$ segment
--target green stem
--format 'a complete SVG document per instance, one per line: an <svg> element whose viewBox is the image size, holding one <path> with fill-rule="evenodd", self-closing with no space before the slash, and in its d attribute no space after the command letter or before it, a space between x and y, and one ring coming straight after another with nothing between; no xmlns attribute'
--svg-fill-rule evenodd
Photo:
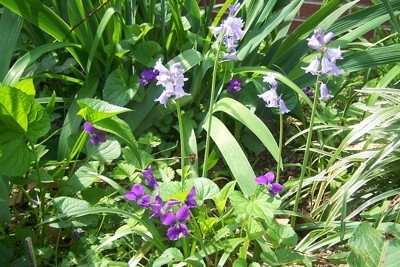
<svg viewBox="0 0 400 267"><path fill-rule="evenodd" d="M314 98L310 122L309 130L307 138L305 151L303 160L302 167L297 190L294 203L293 210L295 212L297 211L301 193L304 178L307 167L309 156L310 149L312 141L313 129L315 116L316 114L316 110L318 98L318 86L319 80L317 75L317 77L315 89ZM295 225L296 224L294 215L291 219L291 225L293 229Z"/></svg>
<svg viewBox="0 0 400 267"><path fill-rule="evenodd" d="M280 109L279 111L280 116L279 141L278 159L278 164L276 174L276 183L279 183L280 173L280 172L282 165L282 157L281 159L282 152L283 134L283 115Z"/></svg>
<svg viewBox="0 0 400 267"><path fill-rule="evenodd" d="M177 109L177 115L178 119L180 136L181 150L181 184L182 190L184 187L184 183L186 175L185 164L186 156L184 132L183 125L181 110L180 104L179 100L177 101L175 101Z"/></svg>
<svg viewBox="0 0 400 267"><path fill-rule="evenodd" d="M212 121L212 116L214 109L215 99L216 83L217 69L219 56L221 48L221 41L219 41L218 44L218 49L216 54L215 59L213 70L211 93L209 110L208 117L208 128L206 137L206 141L204 159L202 175L202 177L206 177L207 175L207 163L209 154L210 144L210 137Z"/></svg>

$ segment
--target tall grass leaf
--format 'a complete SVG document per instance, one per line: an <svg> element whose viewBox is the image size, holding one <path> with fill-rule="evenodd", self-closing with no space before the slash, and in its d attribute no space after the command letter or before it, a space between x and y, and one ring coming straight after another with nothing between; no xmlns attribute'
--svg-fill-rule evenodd
<svg viewBox="0 0 400 267"><path fill-rule="evenodd" d="M238 184L244 194L249 195L255 192L256 187L256 183L254 182L255 174L246 156L237 141L222 122L218 118L214 117L212 119L211 137L219 149L231 172ZM203 128L208 132L208 123L204 123Z"/></svg>
<svg viewBox="0 0 400 267"><path fill-rule="evenodd" d="M220 111L225 113L229 115L240 122L248 128L252 132L257 136L274 158L278 162L279 149L275 139L272 134L268 128L258 117L242 104L234 99L228 98L223 98L217 102L215 108L214 112Z"/></svg>
<svg viewBox="0 0 400 267"><path fill-rule="evenodd" d="M3 13L1 17L0 24L0 35L1 37L0 42L0 46L2 51L0 54L0 62L2 62L0 66L0 81L2 81L7 73L10 66L11 60L14 53L15 46L17 42L20 32L23 20L22 18L13 12L6 8L3 8Z"/></svg>
<svg viewBox="0 0 400 267"><path fill-rule="evenodd" d="M93 15L90 19L86 17L86 12L82 1L78 0L67 0L67 8L69 23L71 27L75 27L74 30L76 37L79 41L84 47L90 48L93 42L93 34L89 26L89 22L93 17Z"/></svg>
<svg viewBox="0 0 400 267"><path fill-rule="evenodd" d="M37 60L46 53L59 49L69 47L80 47L79 45L71 43L50 43L35 48L28 52L16 61L12 67L11 67L3 81L3 85L11 85L19 81L23 74L26 68Z"/></svg>

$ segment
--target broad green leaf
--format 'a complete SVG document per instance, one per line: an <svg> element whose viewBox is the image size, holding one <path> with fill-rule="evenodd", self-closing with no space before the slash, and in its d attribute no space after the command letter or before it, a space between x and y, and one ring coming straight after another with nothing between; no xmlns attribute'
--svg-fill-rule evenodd
<svg viewBox="0 0 400 267"><path fill-rule="evenodd" d="M91 208L89 203L83 200L78 199L69 197L56 197L52 202L58 214L63 214L66 216L71 216L76 213L86 209ZM49 224L55 228L64 228L70 226L79 227L83 227L91 225L96 225L98 220L96 216L92 215L87 215L77 218L73 218L67 221L60 221L59 223L55 223Z"/></svg>
<svg viewBox="0 0 400 267"><path fill-rule="evenodd" d="M112 104L120 106L124 106L132 100L136 93L139 87L139 80L138 76L134 75L135 76L129 76L128 72L124 69L118 68L111 73L108 77L105 83L103 90L103 96L104 100Z"/></svg>
<svg viewBox="0 0 400 267"><path fill-rule="evenodd" d="M84 98L77 101L77 102L81 109L78 113L78 115L81 115L85 120L90 122L95 123L101 120L115 116L115 115L130 111L129 109L111 104L105 101L97 99Z"/></svg>
<svg viewBox="0 0 400 267"><path fill-rule="evenodd" d="M278 158L279 151L278 146L272 134L266 125L253 113L239 102L231 98L223 98L217 102L215 108L215 112L220 111L224 112L231 116L240 122L247 127L259 138L277 162Z"/></svg>
<svg viewBox="0 0 400 267"><path fill-rule="evenodd" d="M217 185L211 180L207 178L194 178L186 181L193 181L196 189L196 200L198 205L201 206L205 200L210 199L216 194L220 191Z"/></svg>
<svg viewBox="0 0 400 267"><path fill-rule="evenodd" d="M133 152L131 148L127 147L123 148L122 149L123 156L127 163L128 163L134 166L135 168L140 169L144 169L148 166L154 161L154 157L152 155L145 151L141 150L137 151L139 155L137 155Z"/></svg>
<svg viewBox="0 0 400 267"><path fill-rule="evenodd" d="M226 127L218 118L214 117L212 119L211 134L210 132L211 137L215 143L217 145L233 176L236 180L243 193L247 195L253 194L256 188L256 183L254 182L255 176L254 172L247 158L239 144ZM203 126L208 132L208 123L206 122Z"/></svg>
<svg viewBox="0 0 400 267"><path fill-rule="evenodd" d="M112 173L112 177L116 179L123 179L131 177L134 175L136 169L135 166L127 163L119 163L117 167L113 169Z"/></svg>
<svg viewBox="0 0 400 267"><path fill-rule="evenodd" d="M182 190L181 183L177 181L171 181L173 182L164 183L160 184L159 187L160 197L165 201L172 199L178 200L183 202L185 199L189 191L189 189L183 192Z"/></svg>
<svg viewBox="0 0 400 267"><path fill-rule="evenodd" d="M211 197L214 202L218 211L222 213L224 211L226 203L228 199L235 189L236 181L232 181L228 183L224 185L224 186L218 193Z"/></svg>
<svg viewBox="0 0 400 267"><path fill-rule="evenodd" d="M36 184L44 183L42 184L49 183L53 183L54 181L49 173L45 170L41 168L37 169L35 169L28 177L28 179L26 179L26 183L38 183Z"/></svg>
<svg viewBox="0 0 400 267"><path fill-rule="evenodd" d="M90 174L93 173L97 173L98 168L99 166L99 162L95 161L97 162L90 162L81 167L69 178L63 191L64 194L70 194L76 192L81 191L88 188L97 180L98 180L97 176Z"/></svg>
<svg viewBox="0 0 400 267"><path fill-rule="evenodd" d="M378 266L387 267L393 267L397 266L400 255L400 239L399 232L395 232L391 237L385 239L382 235L367 222L362 222L357 228L351 237L348 242L351 248L351 252L347 259L349 266L354 267L362 266L369 267L374 267Z"/></svg>
<svg viewBox="0 0 400 267"><path fill-rule="evenodd" d="M134 50L132 52L133 58L140 63L149 68L153 68L158 59L163 58L162 54L161 53L161 47L157 42L153 41L146 41L136 45Z"/></svg>
<svg viewBox="0 0 400 267"><path fill-rule="evenodd" d="M11 140L6 143L0 144L0 174L8 176L19 176L24 174L28 169L31 163L35 158L34 154L27 146L23 141L22 137Z"/></svg>
<svg viewBox="0 0 400 267"><path fill-rule="evenodd" d="M35 89L33 82L33 79L24 79L12 85L12 87L19 89L24 92L28 95L35 97L36 92Z"/></svg>
<svg viewBox="0 0 400 267"><path fill-rule="evenodd" d="M96 160L103 162L110 160L113 160L119 157L121 153L121 148L119 142L115 140L107 140L106 142L102 143L97 146L93 146L91 143L87 142L86 149L86 153L88 157L88 158Z"/></svg>
<svg viewBox="0 0 400 267"><path fill-rule="evenodd" d="M168 249L164 251L162 255L160 256L154 261L152 266L155 267L159 267L173 263L178 263L185 260L184 259L183 256L179 249L175 248L168 248Z"/></svg>
<svg viewBox="0 0 400 267"><path fill-rule="evenodd" d="M9 207L9 179L6 177L2 177L0 174L0 223L6 223L10 221L11 217Z"/></svg>
<svg viewBox="0 0 400 267"><path fill-rule="evenodd" d="M268 240L273 244L274 248L276 248L280 246L288 246L292 247L296 245L298 240L298 238L296 232L289 226L291 225L285 225L274 223L271 223L266 231L266 235L268 236Z"/></svg>

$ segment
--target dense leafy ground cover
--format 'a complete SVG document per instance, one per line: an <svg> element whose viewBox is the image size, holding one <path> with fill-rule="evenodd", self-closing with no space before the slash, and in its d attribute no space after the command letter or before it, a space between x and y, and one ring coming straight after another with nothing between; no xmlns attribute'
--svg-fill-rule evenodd
<svg viewBox="0 0 400 267"><path fill-rule="evenodd" d="M399 173L400 90L399 0L374 1L374 6L359 9L356 1L324 1L322 8L291 33L290 26L304 1L246 0L240 3L229 1L217 5L215 1L51 0L0 0L1 63L0 74L0 266L316 266L320 264L359 266L395 266L400 258ZM370 41L362 36L374 29L376 34Z"/></svg>

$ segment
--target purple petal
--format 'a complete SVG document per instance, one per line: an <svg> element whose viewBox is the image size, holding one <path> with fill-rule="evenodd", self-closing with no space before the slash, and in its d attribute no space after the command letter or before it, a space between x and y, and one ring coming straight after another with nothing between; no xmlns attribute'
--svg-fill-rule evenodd
<svg viewBox="0 0 400 267"><path fill-rule="evenodd" d="M189 206L185 205L184 205L177 211L176 216L176 217L179 222L183 222L187 221L190 217L190 210Z"/></svg>
<svg viewBox="0 0 400 267"><path fill-rule="evenodd" d="M171 207L177 205L181 203L181 201L177 200L171 199L167 201L163 208L164 210L168 210Z"/></svg>
<svg viewBox="0 0 400 267"><path fill-rule="evenodd" d="M272 183L275 179L275 174L273 172L269 172L265 174L256 178L255 180L258 184L262 185L266 185Z"/></svg>
<svg viewBox="0 0 400 267"><path fill-rule="evenodd" d="M179 226L182 236L186 237L188 234L188 230L186 225L184 224L179 224Z"/></svg>
<svg viewBox="0 0 400 267"><path fill-rule="evenodd" d="M161 223L164 225L169 226L174 225L176 221L175 216L173 212L174 211L170 211L160 217Z"/></svg>
<svg viewBox="0 0 400 267"><path fill-rule="evenodd" d="M144 187L142 185L138 184L134 184L131 190L131 192L137 196L139 198L143 196L144 194Z"/></svg>
<svg viewBox="0 0 400 267"><path fill-rule="evenodd" d="M171 240L176 240L180 237L179 236L182 232L180 228L180 227L175 226L171 226L167 231L166 236L167 234L167 237Z"/></svg>
<svg viewBox="0 0 400 267"><path fill-rule="evenodd" d="M268 190L270 194L274 195L275 197L275 195L283 190L283 186L277 183L273 183L269 188Z"/></svg>
<svg viewBox="0 0 400 267"><path fill-rule="evenodd" d="M147 209L149 207L151 200L151 196L152 195L148 194L146 195L145 195L137 201L138 205L142 207L143 208Z"/></svg>
<svg viewBox="0 0 400 267"><path fill-rule="evenodd" d="M129 200L135 201L139 198L132 192L129 192L125 194L125 198L127 198Z"/></svg>
<svg viewBox="0 0 400 267"><path fill-rule="evenodd" d="M290 111L286 106L283 100L281 99L279 100L280 108L282 114L289 113Z"/></svg>
<svg viewBox="0 0 400 267"><path fill-rule="evenodd" d="M95 131L96 130L91 123L87 122L85 122L83 126L84 127L84 131L88 133L89 134L93 134Z"/></svg>
<svg viewBox="0 0 400 267"><path fill-rule="evenodd" d="M149 189L153 189L159 186L158 185L156 178L153 176L152 167L150 166L147 170L143 170L142 173L144 177L146 180L146 185L151 188Z"/></svg>

